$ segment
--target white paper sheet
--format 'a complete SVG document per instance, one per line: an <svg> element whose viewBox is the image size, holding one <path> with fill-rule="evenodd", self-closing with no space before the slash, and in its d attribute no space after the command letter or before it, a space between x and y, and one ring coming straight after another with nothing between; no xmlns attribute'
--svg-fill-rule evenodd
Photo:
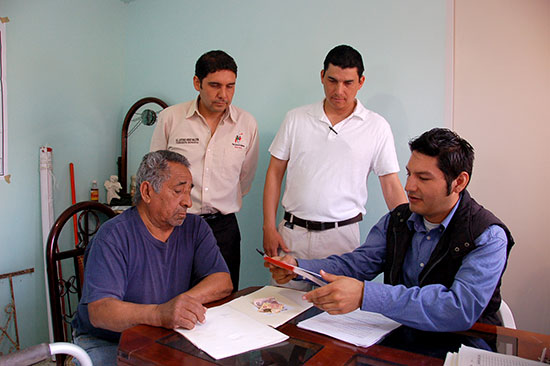
<svg viewBox="0 0 550 366"><path fill-rule="evenodd" d="M458 353L454 353L448 352L446 356L445 361L443 366L458 366Z"/></svg>
<svg viewBox="0 0 550 366"><path fill-rule="evenodd" d="M515 356L496 353L467 346L462 345L457 353L447 353L445 365L470 366L482 366L486 365L497 366L540 366L542 363L535 361L522 358Z"/></svg>
<svg viewBox="0 0 550 366"><path fill-rule="evenodd" d="M283 324L311 307L312 304L302 299L305 292L292 289L272 286L266 286L261 289L245 296L240 297L226 304L236 310L256 320L257 321L275 328ZM257 307L253 303L255 299L263 298L274 297L277 301L285 306L284 310L278 313L265 313L259 312Z"/></svg>
<svg viewBox="0 0 550 366"><path fill-rule="evenodd" d="M331 315L325 312L311 318L298 323L298 327L327 335L361 347L366 347L370 346L378 341L391 331L400 326L400 324L380 314L358 310L359 309L347 314L337 315Z"/></svg>
<svg viewBox="0 0 550 366"><path fill-rule="evenodd" d="M197 324L193 330L175 329L197 347L216 359L224 358L252 350L257 349L278 343L288 339L288 336L274 329L251 318L235 309L227 304L221 306L209 308L206 313L206 321L202 324Z"/></svg>

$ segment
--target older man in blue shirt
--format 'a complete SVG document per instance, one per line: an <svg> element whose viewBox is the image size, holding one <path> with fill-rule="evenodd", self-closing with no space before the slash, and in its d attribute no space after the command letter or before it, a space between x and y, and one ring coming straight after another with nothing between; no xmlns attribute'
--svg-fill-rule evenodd
<svg viewBox="0 0 550 366"><path fill-rule="evenodd" d="M351 253L315 260L297 260L291 256L282 257L284 261L321 274L329 284L306 293L304 298L329 314L342 314L358 309L377 312L405 325L418 329L432 331L455 331L468 329L477 321L500 325L497 313L501 301L500 285L509 252L514 242L510 232L500 220L474 200L466 190L473 170L474 151L471 145L455 133L447 129L435 128L410 141L411 157L407 165L407 182L405 187L410 203L399 206L380 220L371 230L364 244ZM270 266L273 278L279 283L285 283L297 276L289 271ZM369 281L384 272L384 283Z"/></svg>
<svg viewBox="0 0 550 366"><path fill-rule="evenodd" d="M138 190L134 199L136 205L103 224L86 250L85 259L85 276L82 296L73 322L74 342L88 352L95 365L108 366L117 364L117 348L122 331L135 325L144 324L172 329L177 328L193 329L196 323L204 323L206 310L203 304L223 298L231 293L232 285L227 266L218 248L213 234L207 223L198 216L187 213L187 209L192 206L191 194L193 179L187 158L173 151L161 150L145 154L137 173Z"/></svg>

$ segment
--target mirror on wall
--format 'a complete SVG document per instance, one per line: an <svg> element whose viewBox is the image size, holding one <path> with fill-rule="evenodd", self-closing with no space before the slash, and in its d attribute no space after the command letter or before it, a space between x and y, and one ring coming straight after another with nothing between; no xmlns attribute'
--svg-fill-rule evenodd
<svg viewBox="0 0 550 366"><path fill-rule="evenodd" d="M121 198L115 205L131 205L130 186L132 176L136 173L142 158L149 150L152 135L154 130L154 126L157 121L159 113L168 106L165 102L158 98L152 97L147 97L141 99L132 105L125 116L122 128L121 155L118 160L119 178L122 188L120 194Z"/></svg>

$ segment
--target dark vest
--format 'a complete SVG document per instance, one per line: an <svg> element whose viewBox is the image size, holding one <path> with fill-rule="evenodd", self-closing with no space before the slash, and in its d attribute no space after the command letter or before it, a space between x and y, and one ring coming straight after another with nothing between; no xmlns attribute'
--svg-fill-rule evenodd
<svg viewBox="0 0 550 366"><path fill-rule="evenodd" d="M499 225L505 232L508 240L507 249L507 259L514 242L509 229L494 215L480 205L464 189L460 203L448 226L444 232L419 276L419 283L420 287L432 284L441 284L450 288L457 272L461 266L463 258L475 248L474 240L480 235L491 225ZM412 214L408 204L402 204L391 212L387 233L387 252L384 273L384 282L392 285L403 284L403 265L406 253L412 242L414 231L408 229L407 220ZM491 324L502 325L497 313L501 302L500 290L502 275L501 273L498 283L491 299L478 321ZM506 262L503 271L506 267Z"/></svg>

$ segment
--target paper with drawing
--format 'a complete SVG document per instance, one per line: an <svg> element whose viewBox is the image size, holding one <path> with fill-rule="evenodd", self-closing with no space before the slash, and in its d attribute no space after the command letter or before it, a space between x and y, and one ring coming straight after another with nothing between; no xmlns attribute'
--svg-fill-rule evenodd
<svg viewBox="0 0 550 366"><path fill-rule="evenodd" d="M242 313L247 315L257 321L276 328L306 310L313 306L312 304L302 299L305 292L291 289L272 286L267 286L248 295L240 297L226 304L232 307ZM280 303L284 305L283 310L277 313L268 313L260 312L254 304L254 300L261 298L268 298L273 297Z"/></svg>

